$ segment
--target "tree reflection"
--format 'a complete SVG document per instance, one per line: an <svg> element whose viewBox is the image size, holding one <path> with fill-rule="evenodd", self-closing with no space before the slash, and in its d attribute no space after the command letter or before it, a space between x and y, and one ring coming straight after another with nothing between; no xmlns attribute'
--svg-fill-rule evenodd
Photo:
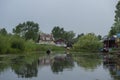
<svg viewBox="0 0 120 80"><path fill-rule="evenodd" d="M19 77L23 77L21 78L26 77L24 78L36 77L38 72L37 65L38 64L36 60L34 61L35 60L30 60L34 62L28 63L26 60L25 62L26 58L24 57L18 57L14 59L13 58L12 63L13 63L11 67L12 67L12 69L18 76ZM35 58L30 58L33 59ZM29 59L28 58L28 60L29 60Z"/></svg>
<svg viewBox="0 0 120 80"><path fill-rule="evenodd" d="M104 68L108 69L112 78L115 80L120 80L120 61L119 57L114 60L117 62L113 63L110 63L110 60L108 64L107 62L105 65L105 63L103 64Z"/></svg>
<svg viewBox="0 0 120 80"><path fill-rule="evenodd" d="M79 66L85 68L86 69L90 69L94 70L95 68L101 64L101 62L97 55L86 55L84 56L78 56L74 57L75 60Z"/></svg>
<svg viewBox="0 0 120 80"><path fill-rule="evenodd" d="M6 63L0 63L0 74L2 72L10 66Z"/></svg>
<svg viewBox="0 0 120 80"><path fill-rule="evenodd" d="M10 63L10 62L7 57L7 60L6 57L0 57L0 73L7 69L9 67Z"/></svg>
<svg viewBox="0 0 120 80"><path fill-rule="evenodd" d="M63 72L64 69L71 69L75 66L74 65L72 58L65 58L67 59L58 60L54 60L54 61L51 66L51 70L55 73Z"/></svg>

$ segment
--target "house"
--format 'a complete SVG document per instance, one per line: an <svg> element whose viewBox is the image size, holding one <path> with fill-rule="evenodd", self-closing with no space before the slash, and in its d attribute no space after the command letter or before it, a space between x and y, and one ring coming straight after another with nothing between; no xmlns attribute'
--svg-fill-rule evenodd
<svg viewBox="0 0 120 80"><path fill-rule="evenodd" d="M105 39L104 38L103 45L104 43L104 47L110 48L114 48L117 47L116 40L117 39L113 36Z"/></svg>
<svg viewBox="0 0 120 80"><path fill-rule="evenodd" d="M111 51L112 48L117 48L118 46L117 42L116 41L116 37L115 36L109 37L105 36L104 38L103 36L103 42L102 40L103 44L103 49L100 50L103 52L107 52Z"/></svg>
<svg viewBox="0 0 120 80"><path fill-rule="evenodd" d="M54 42L54 38L52 34L47 34L43 33L39 35L39 40L37 41L41 44L56 44Z"/></svg>

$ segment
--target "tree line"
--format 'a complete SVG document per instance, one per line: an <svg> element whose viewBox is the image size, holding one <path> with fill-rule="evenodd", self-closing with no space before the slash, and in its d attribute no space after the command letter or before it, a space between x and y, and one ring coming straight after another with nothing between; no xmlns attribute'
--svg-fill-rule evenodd
<svg viewBox="0 0 120 80"><path fill-rule="evenodd" d="M39 37L40 31L39 24L32 21L28 21L26 22L20 23L14 28L13 29L13 34L8 34L5 28L1 29L0 30L0 43L4 45L0 46L0 52L5 53L11 52L15 53L13 52L29 51L39 50L43 48L45 48L45 46L39 45L39 46L35 44L36 40L37 42ZM101 43L100 45L99 41L101 38L101 36L99 35L97 36L93 33L83 34L85 33L78 34L77 38L76 36L75 38L75 33L72 31L65 31L64 28L58 27L60 26L57 26L53 27L53 28L51 32L53 35L55 39L55 40L62 39L67 43L69 43L73 45L74 50L78 51L82 49L83 50L90 50L94 51L101 47ZM55 49L58 50L58 48ZM55 48L54 46L53 48Z"/></svg>
<svg viewBox="0 0 120 80"><path fill-rule="evenodd" d="M32 40L36 42L37 40L38 42L38 38L40 33L40 29L39 24L32 21L25 21L27 22L20 23L14 28L13 29L13 34L25 39L26 40ZM53 35L55 39L56 40L60 39L64 39L66 42L70 42L74 43L74 42L78 41L79 37L84 36L84 33L78 34L77 38L76 36L75 38L75 33L72 31L65 31L64 28L63 28L59 26L54 26L51 32ZM8 34L5 28L1 28L3 29L0 29L0 34L7 35ZM98 35L98 38L101 39L101 35Z"/></svg>

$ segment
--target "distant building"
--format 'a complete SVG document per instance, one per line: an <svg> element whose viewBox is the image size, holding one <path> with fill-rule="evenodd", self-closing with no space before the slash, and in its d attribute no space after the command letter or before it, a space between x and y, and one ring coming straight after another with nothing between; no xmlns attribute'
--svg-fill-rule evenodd
<svg viewBox="0 0 120 80"><path fill-rule="evenodd" d="M103 44L103 50L101 51L107 51L108 52L110 48L117 48L118 47L117 38L114 36L110 37L106 36L104 37L103 38L103 42L102 40Z"/></svg>
<svg viewBox="0 0 120 80"><path fill-rule="evenodd" d="M39 35L39 40L37 41L41 44L56 44L54 42L54 38L52 34L47 34L43 33Z"/></svg>

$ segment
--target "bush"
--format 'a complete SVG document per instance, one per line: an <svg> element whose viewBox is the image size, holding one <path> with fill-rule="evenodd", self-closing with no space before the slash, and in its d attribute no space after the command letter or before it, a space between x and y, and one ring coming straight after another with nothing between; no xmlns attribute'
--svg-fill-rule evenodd
<svg viewBox="0 0 120 80"><path fill-rule="evenodd" d="M0 53L7 53L9 46L10 46L8 41L8 37L6 36L0 35Z"/></svg>
<svg viewBox="0 0 120 80"><path fill-rule="evenodd" d="M37 45L34 41L30 40L29 40L25 42L25 51L36 51L37 47Z"/></svg>
<svg viewBox="0 0 120 80"><path fill-rule="evenodd" d="M97 37L93 34L89 33L89 34L83 36L79 38L78 42L73 45L74 50L78 51L82 51L80 50L85 51L98 51L99 48L101 48L102 44Z"/></svg>
<svg viewBox="0 0 120 80"><path fill-rule="evenodd" d="M25 40L19 37L13 36L15 37L12 37L11 41L11 45L12 51L17 52L23 52L25 49Z"/></svg>

